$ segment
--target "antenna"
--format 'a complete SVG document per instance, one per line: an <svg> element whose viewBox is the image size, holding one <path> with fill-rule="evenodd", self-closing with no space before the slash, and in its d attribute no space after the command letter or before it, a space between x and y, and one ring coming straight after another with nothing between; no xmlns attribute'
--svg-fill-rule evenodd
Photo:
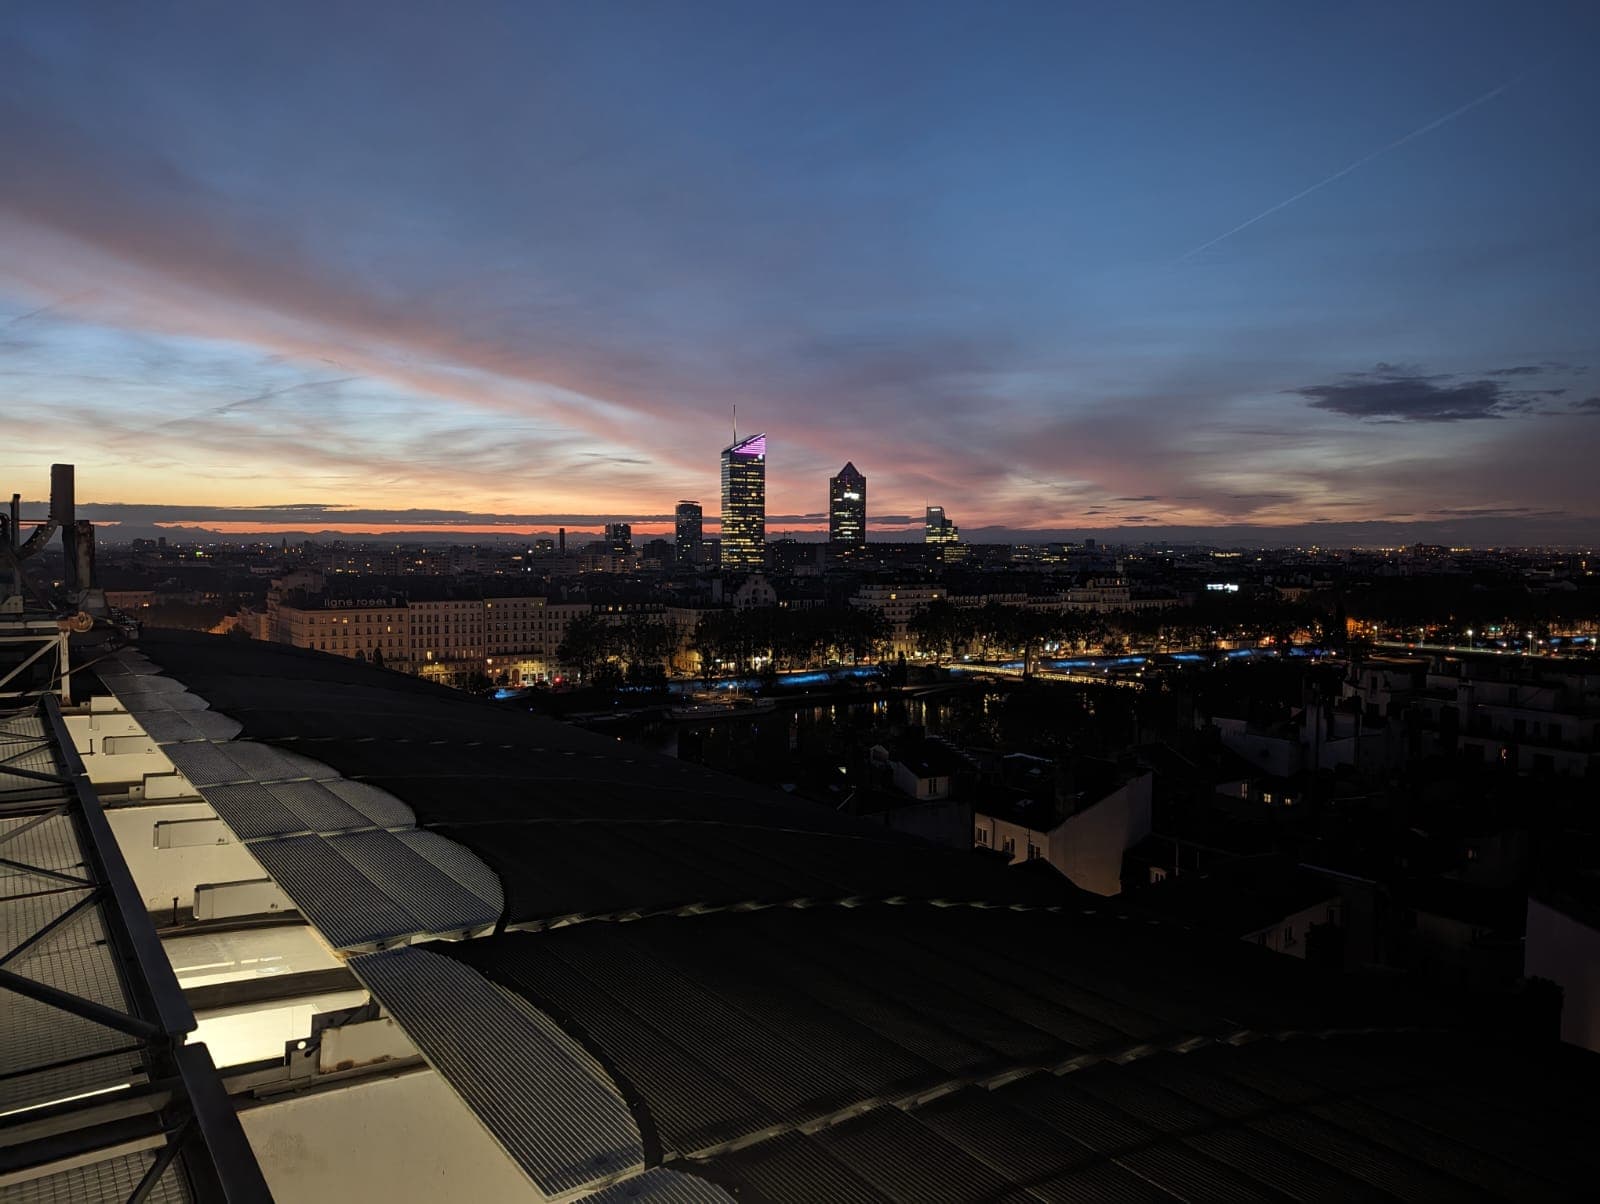
<svg viewBox="0 0 1600 1204"><path fill-rule="evenodd" d="M736 445L738 441L737 432L737 403L732 403L733 427L733 441Z"/></svg>

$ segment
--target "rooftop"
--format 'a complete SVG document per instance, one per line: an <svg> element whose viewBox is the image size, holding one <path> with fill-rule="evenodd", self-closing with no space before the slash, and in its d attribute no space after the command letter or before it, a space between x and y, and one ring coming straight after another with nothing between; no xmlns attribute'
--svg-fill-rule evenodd
<svg viewBox="0 0 1600 1204"><path fill-rule="evenodd" d="M1364 986L1176 922L1159 923L1040 875L1011 873L978 852L953 851L616 742L339 658L245 641L153 632L104 674L105 683L267 870L545 1199L747 1202L1118 1199L1571 1198L1599 1172L1595 1059L1567 1048L1531 1044L1431 999Z"/></svg>

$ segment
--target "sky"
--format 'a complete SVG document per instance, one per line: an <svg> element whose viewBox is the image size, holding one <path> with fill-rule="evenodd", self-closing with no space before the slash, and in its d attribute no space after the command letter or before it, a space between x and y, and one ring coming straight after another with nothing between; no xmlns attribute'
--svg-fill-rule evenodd
<svg viewBox="0 0 1600 1204"><path fill-rule="evenodd" d="M1600 7L1590 3L932 3L300 3L245 5L9 0L0 29L0 489L41 496L52 460L73 462L93 517L238 530L542 530L624 519L660 531L680 497L717 509L717 455L733 429L769 434L768 537L820 528L829 476L850 459L867 475L874 538L914 534L925 504L943 504L970 539L1176 531L1285 543L1362 532L1485 542L1591 542L1600 500L1600 158Z"/></svg>

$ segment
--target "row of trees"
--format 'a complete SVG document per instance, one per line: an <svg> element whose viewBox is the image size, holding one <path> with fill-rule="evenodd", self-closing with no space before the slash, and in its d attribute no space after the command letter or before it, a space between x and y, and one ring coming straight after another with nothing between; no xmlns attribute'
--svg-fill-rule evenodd
<svg viewBox="0 0 1600 1204"><path fill-rule="evenodd" d="M992 602L980 608L962 608L940 599L912 616L908 628L916 647L936 660L968 654L987 660L1002 655L1021 655L1025 675L1031 674L1037 653L1052 643L1071 653L1081 651L1117 655L1131 647L1146 648L1158 644L1181 647L1209 645L1221 635L1271 637L1280 642L1289 641L1298 631L1319 639L1343 633L1318 608L1301 604L1235 599L1226 603L1111 613L1091 611L1049 611L1019 608Z"/></svg>
<svg viewBox="0 0 1600 1204"><path fill-rule="evenodd" d="M624 616L619 622L600 614L582 615L572 620L558 649L559 661L574 668L585 682L597 684L616 683L647 684L664 678L664 667L677 649L678 642L675 628L658 615L638 613Z"/></svg>
<svg viewBox="0 0 1600 1204"><path fill-rule="evenodd" d="M706 665L727 664L740 673L748 672L759 658L769 660L774 669L803 669L833 661L857 663L875 661L885 655L892 632L886 617L879 611L854 607L829 607L793 610L769 608L724 611L703 616L694 634L694 648Z"/></svg>
<svg viewBox="0 0 1600 1204"><path fill-rule="evenodd" d="M707 674L722 666L741 674L750 672L760 661L775 670L810 667L830 661L871 662L886 654L892 631L881 612L850 607L794 610L767 608L721 611L703 616L685 648L676 627L657 614L630 614L619 621L606 615L586 615L572 621L557 654L561 662L575 670L585 681L603 685L606 681L642 684L661 679L668 667L681 672L688 668L686 653L697 654Z"/></svg>
<svg viewBox="0 0 1600 1204"><path fill-rule="evenodd" d="M585 681L643 683L662 679L667 668L687 672L689 654L697 654L707 675L721 667L743 675L761 663L774 670L804 669L832 662L872 663L890 654L891 626L881 611L848 606L805 609L759 608L713 612L702 617L686 646L675 627L659 614L639 613L624 616L588 615L573 620L557 653L562 663L576 670ZM945 600L935 601L910 618L907 629L915 647L937 661L969 655L986 660L1020 655L1027 677L1045 647L1118 654L1133 644L1143 648L1159 642L1182 646L1211 642L1219 631L1286 637L1295 630L1321 632L1324 618L1308 605L1252 604L1240 599L1228 606L1107 614L1092 611L1027 609L991 602L980 608L958 607Z"/></svg>

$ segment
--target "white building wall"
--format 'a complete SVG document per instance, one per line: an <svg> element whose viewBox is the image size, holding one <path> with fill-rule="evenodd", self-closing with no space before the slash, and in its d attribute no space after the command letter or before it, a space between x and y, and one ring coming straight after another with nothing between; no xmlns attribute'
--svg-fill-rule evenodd
<svg viewBox="0 0 1600 1204"><path fill-rule="evenodd" d="M1226 717L1214 717L1211 722L1218 730L1224 747L1243 757L1263 772L1277 777L1291 777L1303 767L1303 751L1297 739L1276 736L1250 731L1246 720Z"/></svg>
<svg viewBox="0 0 1600 1204"><path fill-rule="evenodd" d="M1336 896L1327 900L1289 915L1258 931L1244 936L1244 940L1290 956L1304 959L1307 951L1307 936L1312 925L1334 923L1338 921L1340 901Z"/></svg>
<svg viewBox="0 0 1600 1204"><path fill-rule="evenodd" d="M1131 780L1110 795L1065 820L1048 837L1048 859L1080 888L1108 896L1120 893L1122 864L1124 852L1150 834L1152 822L1152 774L1146 773Z"/></svg>
<svg viewBox="0 0 1600 1204"><path fill-rule="evenodd" d="M328 1091L298 1094L239 1111L239 1119L275 1198L287 1204L349 1204L353 1201L380 1201L384 1204L438 1204L443 1201L492 1202L542 1201L544 1197L446 1084L432 1070L415 1070L391 1076L367 1079Z"/></svg>
<svg viewBox="0 0 1600 1204"><path fill-rule="evenodd" d="M1030 847L1081 888L1107 896L1120 893L1123 853L1151 833L1153 775L1145 773L1048 831L982 813L974 814L974 846L1009 854L1012 864L1030 859Z"/></svg>
<svg viewBox="0 0 1600 1204"><path fill-rule="evenodd" d="M195 887L200 884L250 880L269 877L257 861L223 824L218 825L226 843L156 848L156 823L178 820L217 819L215 810L203 800L107 808L105 815L147 908L157 913L170 910L175 896L181 907L192 907Z"/></svg>
<svg viewBox="0 0 1600 1204"><path fill-rule="evenodd" d="M1525 948L1525 975L1551 979L1563 987L1563 1004L1561 1016L1561 1038L1566 1041L1600 1053L1600 932L1537 899L1529 899Z"/></svg>

